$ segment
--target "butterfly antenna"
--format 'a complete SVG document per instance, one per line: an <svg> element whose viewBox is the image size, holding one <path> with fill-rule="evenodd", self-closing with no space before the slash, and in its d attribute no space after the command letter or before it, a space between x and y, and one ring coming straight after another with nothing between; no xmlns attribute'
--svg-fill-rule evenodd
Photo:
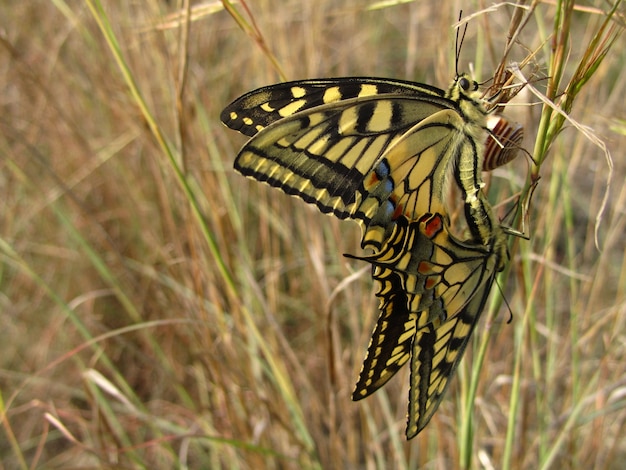
<svg viewBox="0 0 626 470"><path fill-rule="evenodd" d="M455 60L455 72L457 76L459 75L458 66L460 55L460 53L465 36L468 26L466 22L461 33L460 32L460 28L457 28L455 46L455 51L456 55ZM462 18L462 10L460 10L459 15L459 23Z"/></svg>

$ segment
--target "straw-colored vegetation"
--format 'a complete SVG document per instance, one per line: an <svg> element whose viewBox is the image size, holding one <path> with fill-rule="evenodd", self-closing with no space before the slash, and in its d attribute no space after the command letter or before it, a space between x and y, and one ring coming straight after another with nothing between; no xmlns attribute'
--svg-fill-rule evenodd
<svg viewBox="0 0 626 470"><path fill-rule="evenodd" d="M626 209L626 149L624 7L601 1L579 8L556 1L516 9L504 4L481 13L479 4L463 5L465 15L472 15L459 64L482 81L491 77L502 57L514 12L523 15L508 60L519 63L533 55L522 71L538 94L528 85L505 110L526 127L525 147L537 165L524 155L490 177L490 198L503 216L534 177L541 177L529 207L528 240L511 237L512 263L500 282L509 309L496 289L443 404L427 428L411 442L404 441L408 370L403 371L374 396L356 403L349 400L378 310L365 264L342 257L342 253L360 253L358 226L321 215L312 207L233 173L232 162L244 139L220 125L219 112L231 99L253 88L286 79L349 75L387 76L446 86L454 73L454 30L460 4L453 2L393 2L370 9L360 1L258 1L233 5L238 22L215 1L190 6L192 21L184 22L186 7L173 2L4 2L0 8L0 129L1 253L0 460L4 468L457 468L621 468L626 457Z"/></svg>

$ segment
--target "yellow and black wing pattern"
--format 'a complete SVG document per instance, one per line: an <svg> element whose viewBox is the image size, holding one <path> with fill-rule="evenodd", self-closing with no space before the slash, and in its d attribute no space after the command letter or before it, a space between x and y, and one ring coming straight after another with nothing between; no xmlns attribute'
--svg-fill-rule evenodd
<svg viewBox="0 0 626 470"><path fill-rule="evenodd" d="M247 93L239 97L222 111L221 119L228 127L251 137L272 123L317 106L344 101L354 98L364 98L369 96L394 95L413 97L427 96L444 97L444 91L438 88L409 81L364 77L349 77L345 78L313 79L281 83L260 88Z"/></svg>
<svg viewBox="0 0 626 470"><path fill-rule="evenodd" d="M385 384L405 363L410 362L411 372L407 437L412 438L425 427L439 405L484 306L497 272L501 270L507 260L506 239L483 193L482 170L487 137L494 134L487 128L487 111L478 95L476 82L460 74L446 91L430 86L404 81L361 77L299 81L269 86L247 93L225 108L220 118L228 126L251 137L234 161L237 172L278 188L340 218L355 220L363 229L362 247L373 254L352 257L371 263L381 311L353 397L361 400ZM455 185L462 198L464 227L461 233L451 233L447 200L450 185Z"/></svg>
<svg viewBox="0 0 626 470"><path fill-rule="evenodd" d="M381 311L353 397L354 401L365 398L387 382L404 363L411 360L411 381L407 430L407 437L412 438L426 426L442 399L450 378L458 365L474 327L483 309L500 262L493 247L461 242L448 233L445 218L440 214L426 214L417 221L410 222L404 216L397 219L392 232L380 251L371 255L356 257L373 264L373 276L379 287L376 295L380 298Z"/></svg>
<svg viewBox="0 0 626 470"><path fill-rule="evenodd" d="M258 128L258 133L242 148L235 162L235 169L242 174L267 183L317 206L323 213L331 212L341 218L367 219L369 214L362 213L368 205L360 207L368 192L364 185L373 184L385 170L383 161L379 162L379 157L417 124L450 106L450 101L433 91L427 93L420 88L406 89L413 94L399 94L386 80L369 84L362 80L338 87L331 93L320 94L316 87L318 81L279 85L263 88L257 94L253 92L238 99L223 111L222 120L228 125L248 135ZM295 101L289 96L310 88L314 97L307 101L307 95ZM389 86L395 93L375 93L381 86ZM257 103L260 97L270 100L267 106ZM261 110L267 110L265 120L261 119ZM388 189L378 185L380 192ZM296 114L286 114L297 108ZM280 99L282 92L288 95ZM284 108L275 108L281 103ZM386 195L380 194L381 201Z"/></svg>

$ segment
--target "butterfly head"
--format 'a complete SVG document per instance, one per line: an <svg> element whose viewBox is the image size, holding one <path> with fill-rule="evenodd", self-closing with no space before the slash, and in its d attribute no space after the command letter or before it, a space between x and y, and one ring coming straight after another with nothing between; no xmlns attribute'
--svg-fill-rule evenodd
<svg viewBox="0 0 626 470"><path fill-rule="evenodd" d="M445 97L453 101L457 102L462 98L474 100L478 97L478 83L465 73L463 73L456 76L454 80L446 92Z"/></svg>
<svg viewBox="0 0 626 470"><path fill-rule="evenodd" d="M473 92L478 90L478 83L475 81L470 79L467 74L463 74L458 76L455 81L457 86L462 90L467 93Z"/></svg>
<svg viewBox="0 0 626 470"><path fill-rule="evenodd" d="M458 107L460 113L464 116L465 120L483 129L486 124L486 115L487 113L484 102L478 89L478 83L472 79L470 75L465 73L458 74L448 89L445 94L445 98L455 103Z"/></svg>

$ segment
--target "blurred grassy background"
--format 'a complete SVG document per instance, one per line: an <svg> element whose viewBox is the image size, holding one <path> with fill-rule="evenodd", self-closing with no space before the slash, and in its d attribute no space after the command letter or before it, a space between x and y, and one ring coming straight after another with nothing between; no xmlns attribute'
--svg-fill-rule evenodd
<svg viewBox="0 0 626 470"><path fill-rule="evenodd" d="M370 398L354 404L350 397L378 312L367 267L340 255L360 252L358 227L317 213L313 208L233 173L231 164L244 139L220 125L218 114L230 100L253 88L280 80L268 56L215 1L192 5L195 16L187 32L177 20L184 8L172 2L34 2L0 4L1 154L0 399L2 468L343 468L621 468L626 457L626 279L625 234L626 116L624 107L626 48L619 37L601 64L580 81L570 117L593 130L613 155L613 182L598 230L600 251L593 238L610 170L602 150L568 122L553 142L538 130L543 110L537 97L524 91L505 112L526 125L526 148L536 156L542 178L531 203L529 241L516 240L505 294L511 309L485 315L474 336L475 351L470 351L439 410L425 431L409 443L404 440L408 369ZM482 3L414 2L370 10L364 1L250 1L251 16L287 79L350 75L387 76L446 86L454 73L454 24L462 5L465 16L479 12ZM588 51L610 5L600 2L575 10L555 36L555 16L565 4L539 4L508 58L519 62L534 50L535 87L558 100ZM471 19L460 59L461 70L473 68L478 80L490 78L501 56L513 7L502 5ZM503 202L524 187L529 160L522 157L491 177L490 199ZM603 36L614 37L624 26L622 5ZM555 63L562 65L558 89L548 90ZM471 373L479 377L475 403L468 402ZM484 363L472 361L486 344Z"/></svg>

